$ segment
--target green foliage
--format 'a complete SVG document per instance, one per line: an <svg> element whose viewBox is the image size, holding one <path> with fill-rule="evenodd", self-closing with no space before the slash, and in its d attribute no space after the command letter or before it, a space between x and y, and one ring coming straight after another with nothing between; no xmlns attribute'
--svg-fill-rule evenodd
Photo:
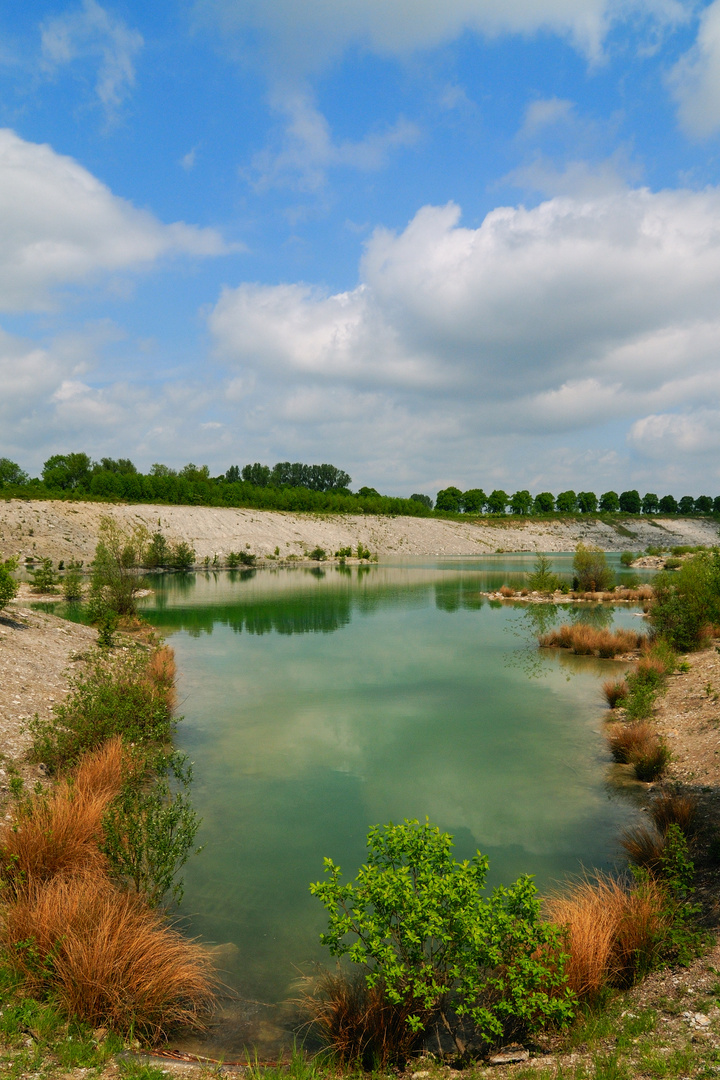
<svg viewBox="0 0 720 1080"><path fill-rule="evenodd" d="M451 486L437 492L435 503L436 509L448 512L457 513L461 511L463 503L463 494L458 487Z"/></svg>
<svg viewBox="0 0 720 1080"><path fill-rule="evenodd" d="M48 558L43 558L38 567L31 571L32 589L39 593L52 593L56 591L55 587L58 582L57 576L53 569L52 559Z"/></svg>
<svg viewBox="0 0 720 1080"><path fill-rule="evenodd" d="M22 470L18 464L5 457L0 457L0 488L22 486L28 482L29 478L27 474Z"/></svg>
<svg viewBox="0 0 720 1080"><path fill-rule="evenodd" d="M581 591L603 591L611 588L614 583L614 575L607 562L605 554L600 548L593 545L586 545L581 542L577 545L573 561L573 566L578 582L578 586Z"/></svg>
<svg viewBox="0 0 720 1080"><path fill-rule="evenodd" d="M677 501L672 495L667 495L660 498L659 503L659 509L661 513L668 514L677 514L679 509Z"/></svg>
<svg viewBox="0 0 720 1080"><path fill-rule="evenodd" d="M504 514L506 510L509 501L509 497L506 492L501 489L495 489L490 495L487 500L486 507L488 513L493 515Z"/></svg>
<svg viewBox="0 0 720 1080"><path fill-rule="evenodd" d="M700 553L684 561L679 569L658 574L653 583L655 598L650 613L656 632L666 638L676 650L686 652L698 648L708 627L720 622L720 556L716 553Z"/></svg>
<svg viewBox="0 0 720 1080"><path fill-rule="evenodd" d="M357 558L361 560L369 560L371 557L371 553L369 549L362 544L362 542L358 542L357 549Z"/></svg>
<svg viewBox="0 0 720 1080"><path fill-rule="evenodd" d="M133 775L110 805L103 818L103 840L100 847L108 859L111 873L126 886L143 895L151 906L158 906L169 892L177 904L183 896L182 883L177 880L177 874L192 853L200 822L190 802L189 789L192 778L192 767L183 754L154 754L142 770L133 770ZM153 776L149 783L142 777Z"/></svg>
<svg viewBox="0 0 720 1080"><path fill-rule="evenodd" d="M642 507L641 499L638 491L634 489L622 492L619 497L619 508L623 513L639 514Z"/></svg>
<svg viewBox="0 0 720 1080"><path fill-rule="evenodd" d="M239 565L248 566L254 566L256 561L256 555L243 550L236 552L230 552L227 557L227 566L231 569L236 569Z"/></svg>
<svg viewBox="0 0 720 1080"><path fill-rule="evenodd" d="M631 566L635 559L637 557L635 553L626 551L621 554L620 560L622 565L627 567Z"/></svg>
<svg viewBox="0 0 720 1080"><path fill-rule="evenodd" d="M147 529L143 526L137 526L131 531L124 531L113 518L103 514L100 520L99 537L92 568L91 592L96 601L120 616L133 615L136 611L136 594L142 590L145 583L138 573L138 568L144 564L149 539Z"/></svg>
<svg viewBox="0 0 720 1080"><path fill-rule="evenodd" d="M0 611L17 595L19 585L11 574L17 569L18 561L14 558L10 558L4 561L0 561Z"/></svg>
<svg viewBox="0 0 720 1080"><path fill-rule="evenodd" d="M642 500L642 512L645 514L653 514L659 512L660 506L659 500L657 494L653 493L646 493Z"/></svg>
<svg viewBox="0 0 720 1080"><path fill-rule="evenodd" d="M463 493L461 506L464 512L471 514L481 514L487 500L485 492L479 488L469 489Z"/></svg>
<svg viewBox="0 0 720 1080"><path fill-rule="evenodd" d="M594 492L579 492L577 498L578 504L578 508L581 513L596 513L598 506L598 499Z"/></svg>
<svg viewBox="0 0 720 1080"><path fill-rule="evenodd" d="M578 502L576 493L571 490L559 493L556 502L556 508L558 512L565 513L572 513L577 510Z"/></svg>
<svg viewBox="0 0 720 1080"><path fill-rule="evenodd" d="M161 531L156 531L152 536L145 552L144 559L144 565L149 568L164 568L168 566L170 562L170 553L167 541Z"/></svg>
<svg viewBox="0 0 720 1080"><path fill-rule="evenodd" d="M369 986L381 985L389 1001L406 1008L411 1029L422 1032L437 1013L449 1027L448 1006L460 1017L471 1020L483 1040L490 1043L536 1030L548 1022L563 1024L573 1016L574 998L564 981L559 929L539 920L539 901L531 878L524 876L509 888L499 887L488 898L483 895L488 862L478 851L471 861L459 863L452 857L452 837L428 823L406 820L402 825L373 826L367 837L368 857L354 882L341 883L341 869L326 857L326 880L311 885L311 892L319 898L329 914L329 929L320 938L334 956L345 956L364 968ZM459 1050L464 1050L458 1033L453 1033Z"/></svg>
<svg viewBox="0 0 720 1080"><path fill-rule="evenodd" d="M672 557L665 560L664 565L664 570L673 570L678 569L682 566L682 561L678 558Z"/></svg>
<svg viewBox="0 0 720 1080"><path fill-rule="evenodd" d="M523 489L514 493L510 499L510 508L512 513L518 515L527 515L531 513L533 506L533 500L529 490Z"/></svg>
<svg viewBox="0 0 720 1080"><path fill-rule="evenodd" d="M555 503L554 496L549 492L542 492L535 496L533 507L535 514L543 514L552 513L555 508Z"/></svg>
<svg viewBox="0 0 720 1080"><path fill-rule="evenodd" d="M609 491L601 495L599 507L602 512L617 512L620 508L619 499L617 493L613 491Z"/></svg>
<svg viewBox="0 0 720 1080"><path fill-rule="evenodd" d="M419 493L415 493L410 496L410 501L415 501L426 507L428 510L432 510L433 506L433 501L431 497L425 494Z"/></svg>
<svg viewBox="0 0 720 1080"><path fill-rule="evenodd" d="M326 560L327 556L324 548L317 546L309 553L309 559L317 561L322 561Z"/></svg>
<svg viewBox="0 0 720 1080"><path fill-rule="evenodd" d="M44 463L42 474L43 481L48 488L54 488L66 491L71 491L86 487L89 483L91 475L91 460L88 455L83 452L54 455Z"/></svg>
<svg viewBox="0 0 720 1080"><path fill-rule="evenodd" d="M530 590L547 593L553 592L559 588L561 584L559 577L550 569L551 565L551 561L549 557L543 554L538 554L535 561L533 573L528 575L527 580L527 585Z"/></svg>
<svg viewBox="0 0 720 1080"><path fill-rule="evenodd" d="M185 540L171 544L170 548L169 565L174 569L183 572L190 570L196 562L196 552Z"/></svg>
<svg viewBox="0 0 720 1080"><path fill-rule="evenodd" d="M163 745L169 742L175 727L168 704L145 676L148 654L139 650L111 658L100 657L90 664L86 672L72 680L67 698L55 706L52 717L43 720L37 715L27 724L33 740L30 753L32 761L43 762L51 773L55 774L77 763L83 754L96 749L114 735L119 734L128 742L138 744L150 743Z"/></svg>
<svg viewBox="0 0 720 1080"><path fill-rule="evenodd" d="M344 559L352 556L352 549L349 545L338 549L335 553L335 557Z"/></svg>
<svg viewBox="0 0 720 1080"><path fill-rule="evenodd" d="M67 569L62 580L62 586L63 596L66 601L72 603L76 602L82 599L83 592L82 587L82 563L73 560L68 563Z"/></svg>

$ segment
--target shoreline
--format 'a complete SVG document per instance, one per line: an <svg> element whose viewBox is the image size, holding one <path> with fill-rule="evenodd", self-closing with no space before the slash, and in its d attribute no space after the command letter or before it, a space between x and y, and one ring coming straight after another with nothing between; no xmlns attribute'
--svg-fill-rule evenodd
<svg viewBox="0 0 720 1080"><path fill-rule="evenodd" d="M319 514L192 506L92 503L12 499L0 502L0 551L6 557L13 555L51 558L53 562L83 559L86 565L94 555L101 516L110 516L126 529L142 524L151 533L160 529L169 541L184 541L195 549L197 564L244 548L259 559L285 559L290 555L303 559L317 546L331 553L348 546L357 551L358 542L378 557L451 557L503 553L569 552L580 542L597 545L606 551L645 550L648 546L707 545L717 544L720 533L716 520L701 518L629 517L610 522L593 517L560 519L498 517L462 520L361 515Z"/></svg>

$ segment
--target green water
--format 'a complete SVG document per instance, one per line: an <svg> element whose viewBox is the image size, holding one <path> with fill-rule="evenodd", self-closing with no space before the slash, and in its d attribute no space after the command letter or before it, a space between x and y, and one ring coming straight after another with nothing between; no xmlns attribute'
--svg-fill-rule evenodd
<svg viewBox="0 0 720 1080"><path fill-rule="evenodd" d="M619 670L613 662L538 652L533 641L538 625L578 618L640 627L643 622L628 610L586 606L562 609L487 603L478 593L491 582L532 565L532 557L496 557L315 571L300 569L159 578L143 613L169 637L178 661L182 722L177 743L195 762L194 802L202 817L203 852L186 867L184 912L192 932L221 945L227 981L245 998L273 1003L285 997L298 970L323 957L318 937L325 920L307 885L322 876L323 856L331 856L351 877L362 861L368 825L424 816L455 835L458 857L469 857L477 846L490 857L492 884L534 872L541 888L583 867L611 866L618 858L617 834L635 812L607 784L608 756L603 743L600 680Z"/></svg>

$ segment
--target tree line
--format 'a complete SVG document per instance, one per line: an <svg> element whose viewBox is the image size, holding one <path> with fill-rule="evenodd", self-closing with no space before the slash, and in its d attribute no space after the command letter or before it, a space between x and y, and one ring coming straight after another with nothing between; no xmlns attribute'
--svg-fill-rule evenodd
<svg viewBox="0 0 720 1080"><path fill-rule="evenodd" d="M211 476L208 466L189 463L179 470L155 462L147 474L141 473L130 459L102 457L98 463L83 452L52 455L43 465L41 477L31 478L17 463L0 456L0 491L38 497L89 498L118 501L241 507L298 511L392 514L426 516L434 510L444 513L478 515L527 515L612 513L681 515L720 514L720 496L675 496L646 493L642 498L637 490L603 493L564 491L556 496L546 491L533 496L527 488L511 494L497 488L488 495L480 487L463 491L453 485L438 491L435 503L429 495L416 493L407 498L381 495L375 488L364 486L352 493L350 474L333 465L280 462L272 466L260 463L230 466L224 474Z"/></svg>
<svg viewBox="0 0 720 1080"><path fill-rule="evenodd" d="M677 500L671 495L658 496L654 493L646 493L642 498L636 489L621 492L609 491L599 496L592 492L563 491L555 497L551 492L542 492L534 496L526 488L511 495L497 488L488 495L481 489L476 488L463 492L458 488L451 486L438 492L435 506L437 510L453 513L480 514L485 513L495 515L510 513L516 515L542 515L556 512L565 514L606 512L610 513L683 515L720 513L720 497L686 495Z"/></svg>

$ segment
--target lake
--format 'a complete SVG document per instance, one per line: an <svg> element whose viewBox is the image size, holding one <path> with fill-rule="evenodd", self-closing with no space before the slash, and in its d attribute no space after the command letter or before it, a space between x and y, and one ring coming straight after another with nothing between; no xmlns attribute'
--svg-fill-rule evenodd
<svg viewBox="0 0 720 1080"><path fill-rule="evenodd" d="M477 847L490 858L490 885L513 880L521 873L533 873L541 890L585 867L611 868L620 858L617 835L635 816L633 805L608 782L609 756L604 745L601 680L624 669L618 663L537 650L534 634L552 624L577 619L616 625L642 625L635 611L599 605L535 606L487 601L480 592L507 583L519 585L535 557L501 555L476 559L417 560L356 567L295 568L156 577L142 613L168 638L176 653L182 714L177 743L195 763L193 801L203 821L199 839L205 849L186 866L183 910L190 932L219 945L227 983L241 996L218 1040L231 1053L251 1043L270 1053L283 1039L282 1019L255 1002L273 1006L287 997L294 979L314 961L329 961L318 941L326 917L307 887L323 875L323 856L331 856L351 878L364 859L366 831L371 824L426 817L455 836L457 858L469 858ZM556 569L569 573L572 555L552 557Z"/></svg>

